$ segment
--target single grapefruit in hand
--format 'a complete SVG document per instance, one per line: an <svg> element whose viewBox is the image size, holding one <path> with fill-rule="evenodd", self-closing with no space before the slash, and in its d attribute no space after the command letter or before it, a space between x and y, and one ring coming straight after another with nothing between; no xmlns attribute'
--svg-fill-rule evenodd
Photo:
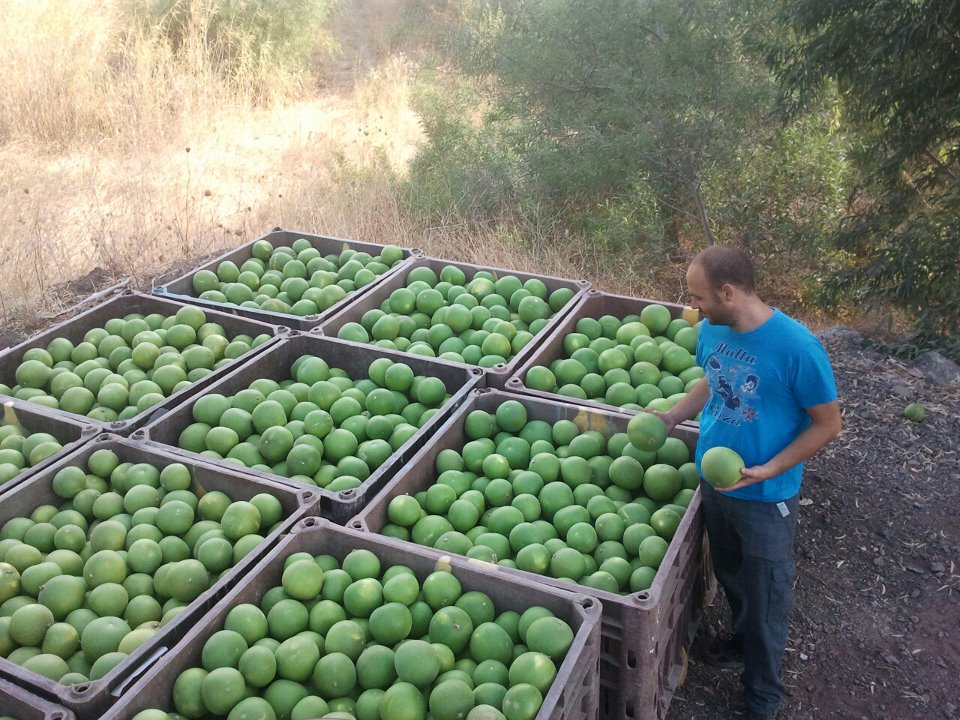
<svg viewBox="0 0 960 720"><path fill-rule="evenodd" d="M735 484L741 480L740 471L745 467L745 463L739 454L729 448L720 446L711 448L705 452L701 460L701 471L705 480L716 487L726 488Z"/></svg>

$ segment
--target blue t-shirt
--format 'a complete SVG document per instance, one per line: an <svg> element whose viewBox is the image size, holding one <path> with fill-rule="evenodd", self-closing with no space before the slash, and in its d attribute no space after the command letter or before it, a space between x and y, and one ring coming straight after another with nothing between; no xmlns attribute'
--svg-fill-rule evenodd
<svg viewBox="0 0 960 720"><path fill-rule="evenodd" d="M696 359L705 372L711 392L700 418L700 434L695 457L699 472L702 454L711 447L726 446L739 453L748 468L768 462L812 423L805 409L836 400L836 385L827 354L821 343L804 325L775 309L773 315L755 330L743 333L704 320L699 331ZM778 476L729 492L732 497L766 502L778 502L792 497L800 490L802 469L801 463Z"/></svg>

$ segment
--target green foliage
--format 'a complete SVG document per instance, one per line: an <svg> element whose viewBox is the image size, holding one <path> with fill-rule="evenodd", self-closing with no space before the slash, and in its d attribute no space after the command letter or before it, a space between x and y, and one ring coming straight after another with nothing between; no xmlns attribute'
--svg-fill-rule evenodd
<svg viewBox="0 0 960 720"><path fill-rule="evenodd" d="M944 141L943 130L958 125L960 105L955 101L960 94L960 48L955 37L960 23L960 2L890 2L886 0L853 0L841 3L830 0L795 0L785 4L781 19L788 33L770 55L782 84L781 101L788 110L797 111L817 99L827 80L838 83L850 121L879 126L884 131L880 140L890 152L884 155L885 165L894 173L899 163L922 157ZM948 162L956 158L958 148L955 144L941 160Z"/></svg>
<svg viewBox="0 0 960 720"><path fill-rule="evenodd" d="M837 228L832 241L852 260L836 271L825 287L830 299L855 296L872 307L893 302L915 318L914 347L940 347L956 356L960 340L960 222L956 212L960 195L960 48L956 41L960 3L891 3L884 0L856 0L844 4L822 0L800 0L784 6L784 40L770 55L782 84L781 105L793 118L805 111L834 83L843 99L844 119L857 131L861 144L853 157L862 180L850 216Z"/></svg>
<svg viewBox="0 0 960 720"><path fill-rule="evenodd" d="M482 100L476 89L469 83L458 78L442 81L436 77L418 84L414 101L420 111L424 129L431 143L419 152L411 166L411 181L408 186L408 202L416 212L430 218L441 219L454 215L460 218L494 218L503 207L513 202L517 159L503 136L504 130L495 113L481 114Z"/></svg>
<svg viewBox="0 0 960 720"><path fill-rule="evenodd" d="M295 76L302 75L320 57L332 49L332 40L324 26L335 5L336 0L272 0L268 4L256 0L153 0L132 6L149 29L158 29L168 40L174 52L199 54L218 74L233 82L261 85L260 90L267 90L269 73L285 73Z"/></svg>
<svg viewBox="0 0 960 720"><path fill-rule="evenodd" d="M845 190L844 139L831 124L834 110L826 103L819 119L778 128L769 113L777 88L756 47L772 14L763 2L590 0L580 2L475 0L463 5L462 32L453 39L451 61L463 75L420 97L418 105L430 143L418 157L410 177L415 196L428 195L438 209L448 205L486 218L513 213L547 212L595 245L657 257L680 253L686 237L700 244L718 239L781 246L819 247L842 207Z"/></svg>
<svg viewBox="0 0 960 720"><path fill-rule="evenodd" d="M836 241L854 260L833 273L824 284L826 297L833 301L856 298L873 306L888 304L903 308L914 320L915 329L908 344L917 351L936 347L955 359L960 359L960 225L954 211L960 202L960 186L952 184L926 193L926 202L917 203L913 189L891 190L883 197L884 207L850 217L836 234Z"/></svg>
<svg viewBox="0 0 960 720"><path fill-rule="evenodd" d="M830 102L819 112L804 116L786 125L771 125L765 128L760 142L743 143L732 166L722 167L723 177L707 177L705 184L719 242L739 243L756 255L770 250L771 238L776 238L775 248L810 266L819 265L824 253L830 251L829 237L847 207L846 191L855 178L845 157L849 146L849 138L837 129L837 111L835 102Z"/></svg>

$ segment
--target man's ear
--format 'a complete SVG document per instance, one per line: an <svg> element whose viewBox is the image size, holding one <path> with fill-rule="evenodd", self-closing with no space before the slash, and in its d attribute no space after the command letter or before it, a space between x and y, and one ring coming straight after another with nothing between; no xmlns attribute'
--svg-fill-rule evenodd
<svg viewBox="0 0 960 720"><path fill-rule="evenodd" d="M732 284L726 283L721 286L720 291L720 295L723 300L727 302L732 301L736 293L736 288Z"/></svg>

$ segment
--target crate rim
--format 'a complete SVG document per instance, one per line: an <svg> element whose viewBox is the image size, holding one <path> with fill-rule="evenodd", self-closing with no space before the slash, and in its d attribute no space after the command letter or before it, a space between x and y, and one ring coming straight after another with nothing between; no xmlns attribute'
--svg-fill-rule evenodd
<svg viewBox="0 0 960 720"><path fill-rule="evenodd" d="M67 686L30 671L4 658L0 658L0 679L14 683L48 701L61 704L79 716L98 709L107 696L111 696L129 683L129 678L139 676L158 660L157 649L186 632L188 621L199 617L230 588L230 583L252 571L263 556L267 555L289 532L291 527L317 509L320 497L318 493L256 478L245 477L239 473L227 472L223 482L246 483L246 489L272 494L285 494L293 508L288 516L279 521L275 529L263 536L263 540L241 560L232 566L167 626L168 630L157 639L152 638L129 654L127 658L99 679ZM114 449L122 457L125 452L154 458L154 462L182 463L191 465L191 476L197 466L207 471L216 470L161 449L112 433L101 433L10 492L0 495L0 508L10 503L15 493L26 493L35 488L27 487L30 483L49 487L58 470L83 462L99 449Z"/></svg>
<svg viewBox="0 0 960 720"><path fill-rule="evenodd" d="M265 362L271 355L282 352L294 342L313 344L339 346L350 352L374 352L381 357L392 357L397 362L421 361L425 364L443 367L452 372L463 372L470 376L466 383L452 392L449 402L437 409L436 420L432 419L389 456L382 466L388 483L404 463L402 459L405 454L415 455L421 445L427 442L445 423L448 415L455 412L485 378L482 369L436 358L414 356L307 332L292 330L251 362ZM198 394L153 416L149 423L133 432L130 437L140 442L186 457L199 464L215 468L227 465L241 474L297 488L310 488L337 506L349 507L355 503L368 503L377 493L369 494L369 489L381 481L383 477L375 477L378 467L359 487L336 491L307 485L279 475L207 457L154 439L151 434L172 413L193 405L200 398ZM246 364L229 371L212 384L209 390L214 390L248 370ZM351 516L345 516L342 521L347 522Z"/></svg>
<svg viewBox="0 0 960 720"><path fill-rule="evenodd" d="M204 308L204 312L214 312L211 322L243 325L248 323L253 325L252 331L262 330L259 334L270 334L270 339L240 356L226 366L212 371L189 386L166 397L163 402L146 409L128 420L102 421L55 408L45 408L45 412L66 419L87 423L108 432L127 434L150 422L151 416L165 405L176 405L170 401L177 397L179 402L190 396L204 391L205 387L218 377L222 370L230 370L247 362L267 347L281 339L289 332L289 328L231 314ZM161 296L131 291L123 291L73 317L35 334L19 343L0 352L0 362L24 353L35 347L45 347L51 339L64 336L56 334L65 326L81 322L81 328L86 326L81 321L96 313L109 310L110 306L129 301L136 303L159 303L177 308L192 307L189 303ZM0 401L17 398L0 394ZM94 324L88 330L103 326Z"/></svg>
<svg viewBox="0 0 960 720"><path fill-rule="evenodd" d="M488 368L483 368L491 380L496 383L503 383L544 343L582 300L585 293L590 291L592 284L586 279L573 279L468 262L426 255L422 255L411 259L410 269L426 265L445 263L461 268L469 268L474 272L485 271L497 274L507 274L530 279L541 279L575 286L574 295L564 306L547 320L547 325L524 347L505 363L498 363ZM328 333L334 326L341 327L348 322L359 321L359 317L351 320L357 308L350 306L345 306L326 318L310 331L329 337L334 337ZM386 281L375 288L371 288L370 296L382 291L396 276ZM480 366L463 363L469 367ZM374 343L357 343L369 345Z"/></svg>
<svg viewBox="0 0 960 720"><path fill-rule="evenodd" d="M615 302L658 304L670 308L688 309L689 306L662 300L611 293L594 288L590 288L569 312L553 331L523 363L514 369L509 378L505 381L504 388L517 393L548 400L561 397L563 401L589 408L630 414L634 415L644 411L626 409L598 400L584 399L564 396L557 393L536 390L525 386L523 379L531 368L559 358L560 356L546 357L546 349L572 321L582 307L599 299L609 298ZM685 420L682 424L699 428L699 423L694 420ZM701 320L705 317L697 310Z"/></svg>
<svg viewBox="0 0 960 720"><path fill-rule="evenodd" d="M278 233L285 233L315 240L366 246L387 247L385 244L326 235L276 226L254 239L223 251L213 258L194 267L180 275L160 285L154 286L151 292L158 296L176 300L180 302L206 307L264 322L273 321L277 324L295 329L307 330L320 324L344 303L355 300L377 285L410 260L423 254L420 248L399 246L405 255L402 261L366 286L359 288L330 308L315 314L304 316L252 308L243 308L238 305L203 299L191 294L170 289L171 285L183 283L201 270L208 269L224 261L234 254L248 248L252 249L253 244Z"/></svg>
<svg viewBox="0 0 960 720"><path fill-rule="evenodd" d="M303 519L262 558L257 571L266 571L282 561L283 556L301 543L308 542L311 535L321 539L328 533L344 535L347 542L354 541L364 545L380 546L400 553L419 557L418 562L426 564L432 562L437 569L454 572L458 569L483 577L495 577L520 590L525 584L517 578L493 575L485 568L461 556L435 557L430 553L411 551L407 544L387 537L356 531L333 523L324 518L308 517ZM572 614L578 618L579 624L574 630L574 640L567 652L548 691L543 697L541 708L536 717L540 720L551 717L548 713L556 708L563 694L564 686L559 680L569 679L578 659L578 652L586 655L592 642L597 651L594 660L598 659L602 603L595 598L566 589L539 586L534 589L543 596L552 596L553 602L568 604ZM194 626L199 629L186 634L169 652L185 653L189 642L214 629L211 624L215 618L236 605L236 600L244 595L245 587L233 588L206 611ZM158 662L145 671L130 687L131 695L137 690L145 690L160 671L162 665ZM599 692L599 677L594 666L591 670L594 688ZM115 720L119 717L119 709L108 713L105 717Z"/></svg>
<svg viewBox="0 0 960 720"><path fill-rule="evenodd" d="M658 572L650 589L622 595L578 584L565 583L551 577L513 568L487 563L495 568L497 572L522 576L525 580L538 582L562 589L569 587L580 588L577 592L598 597L603 601L623 604L631 603L645 610L655 606L663 593L663 577ZM510 399L537 404L550 404L568 407L580 413L584 411L595 415L610 416L628 421L633 416L621 413L597 410L559 401L529 397L493 388L480 388L473 391L467 399L436 431L435 438L442 438L446 431L464 420L471 409L476 409L474 400L486 397ZM393 487L388 485L369 501L364 509L348 522L347 527L358 532L367 532L380 535L379 531L369 530L364 517L373 506L381 502L388 502L387 498ZM701 507L701 493L698 485L675 533L675 538L689 532ZM680 551L680 544L670 541L660 567L669 567ZM425 446L408 462L408 468L422 465L433 446ZM699 428L677 425L683 434L699 436ZM449 553L408 541L401 540L441 555ZM479 563L484 561L472 560Z"/></svg>

